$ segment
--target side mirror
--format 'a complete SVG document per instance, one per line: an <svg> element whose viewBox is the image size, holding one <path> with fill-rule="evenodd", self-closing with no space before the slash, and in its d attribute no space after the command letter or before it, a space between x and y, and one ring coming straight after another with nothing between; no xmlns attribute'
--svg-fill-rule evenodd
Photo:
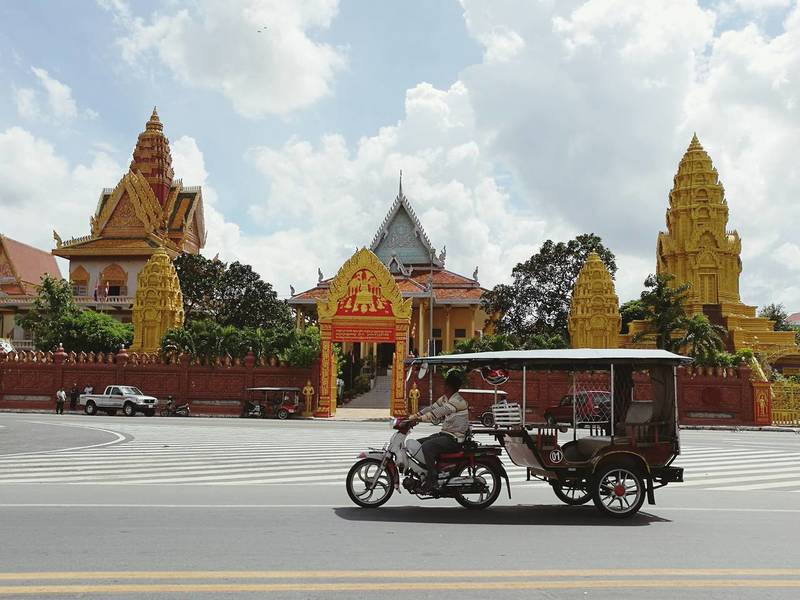
<svg viewBox="0 0 800 600"><path fill-rule="evenodd" d="M423 379L427 373L428 369L428 364L427 362L423 362L418 372L418 379Z"/></svg>

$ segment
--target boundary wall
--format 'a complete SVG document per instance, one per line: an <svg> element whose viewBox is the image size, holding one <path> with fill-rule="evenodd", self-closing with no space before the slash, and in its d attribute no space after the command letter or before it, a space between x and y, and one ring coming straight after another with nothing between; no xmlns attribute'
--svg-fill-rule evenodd
<svg viewBox="0 0 800 600"><path fill-rule="evenodd" d="M309 368L272 366L256 359L252 352L243 359L224 358L209 362L194 360L183 354L163 357L157 354L128 352L124 349L115 354L68 353L60 349L55 352L23 352L6 354L0 351L0 409L54 410L56 392L62 385L68 393L75 382L82 391L86 385L92 385L96 393L100 393L109 385L131 385L140 388L144 393L157 397L161 407L170 394L176 402L189 402L193 414L239 416L248 396L247 387L283 386L303 388L309 380L314 388L314 404L319 381L319 363Z"/></svg>

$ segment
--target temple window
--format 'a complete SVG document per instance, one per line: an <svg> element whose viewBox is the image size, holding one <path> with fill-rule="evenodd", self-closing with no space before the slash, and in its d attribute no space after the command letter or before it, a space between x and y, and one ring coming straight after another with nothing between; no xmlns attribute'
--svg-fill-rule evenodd
<svg viewBox="0 0 800 600"><path fill-rule="evenodd" d="M454 331L454 337L457 339L462 338L466 338L466 329L464 328L456 328Z"/></svg>
<svg viewBox="0 0 800 600"><path fill-rule="evenodd" d="M83 266L78 266L70 275L70 280L73 296L89 296L89 274Z"/></svg>
<svg viewBox="0 0 800 600"><path fill-rule="evenodd" d="M107 297L128 296L127 279L127 274L118 264L112 264L105 268L101 274L98 291L99 296Z"/></svg>

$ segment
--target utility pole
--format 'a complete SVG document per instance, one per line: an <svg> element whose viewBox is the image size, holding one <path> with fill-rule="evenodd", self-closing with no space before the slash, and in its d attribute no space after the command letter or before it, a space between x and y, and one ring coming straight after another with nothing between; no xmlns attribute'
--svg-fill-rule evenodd
<svg viewBox="0 0 800 600"><path fill-rule="evenodd" d="M433 278L432 274L433 270L434 250L432 247L429 252L430 264L430 268L428 280L429 300L430 311L429 312L429 331L428 352L428 356L435 356L435 341L433 335L433 305L434 301L433 282ZM433 405L433 378L432 376L433 370L430 366L428 370L429 378L429 405Z"/></svg>

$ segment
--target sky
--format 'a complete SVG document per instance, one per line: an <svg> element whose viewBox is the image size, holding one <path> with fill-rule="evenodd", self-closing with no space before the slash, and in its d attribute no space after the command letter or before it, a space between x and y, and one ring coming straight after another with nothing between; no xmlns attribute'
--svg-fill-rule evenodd
<svg viewBox="0 0 800 600"><path fill-rule="evenodd" d="M485 288L509 280L513 265L530 257L546 239L565 241L581 233L595 232L617 256L616 288L621 302L638 297L645 277L655 270L655 238L664 227L672 179L694 131L713 159L730 204L729 228L739 231L743 244L742 300L755 306L780 301L793 313L800 304L800 0L491 0L385 0L196 0L70 1L0 2L0 233L45 249L53 248L53 229L64 239L86 234L102 188L114 187L129 165L135 141L155 104L170 140L175 174L187 185L202 185L208 234L204 255L250 263L283 297L316 284L318 268L331 277L357 247L368 245L396 196L401 168L404 189L434 246L447 248L447 268L470 276L477 265Z"/></svg>

